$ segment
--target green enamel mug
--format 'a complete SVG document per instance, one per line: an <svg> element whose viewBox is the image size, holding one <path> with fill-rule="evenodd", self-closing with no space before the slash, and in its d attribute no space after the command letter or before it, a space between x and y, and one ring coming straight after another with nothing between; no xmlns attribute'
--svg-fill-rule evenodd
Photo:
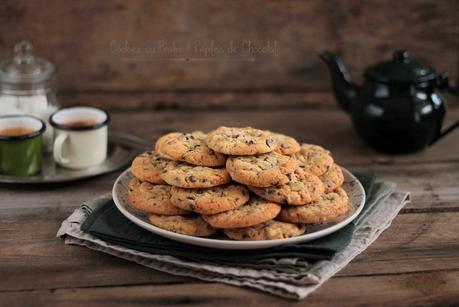
<svg viewBox="0 0 459 307"><path fill-rule="evenodd" d="M40 172L42 166L43 144L42 136L46 128L45 123L38 118L27 115L8 115L4 116L0 116L0 174L12 176L29 176L34 175Z"/></svg>

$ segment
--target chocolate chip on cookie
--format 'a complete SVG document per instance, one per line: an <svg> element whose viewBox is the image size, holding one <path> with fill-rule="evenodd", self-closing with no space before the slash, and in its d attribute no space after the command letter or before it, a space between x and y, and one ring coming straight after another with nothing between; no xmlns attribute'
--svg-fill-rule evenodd
<svg viewBox="0 0 459 307"><path fill-rule="evenodd" d="M179 208L173 205L170 200L170 191L171 187L166 185L153 185L147 182L141 183L138 179L134 178L129 182L128 195L128 201L131 207L144 212L166 215L178 215L189 214L190 212Z"/></svg>
<svg viewBox="0 0 459 307"><path fill-rule="evenodd" d="M333 191L342 185L344 181L344 176L342 171L340 167L336 164L335 164L330 168L323 174L319 177L322 182L324 183L325 187L325 192L328 193Z"/></svg>
<svg viewBox="0 0 459 307"><path fill-rule="evenodd" d="M158 139L155 146L155 150L162 156L168 159L179 161L183 161L194 165L215 167L216 166L224 166L226 161L226 156L209 148L205 142L207 135L200 131L195 131L191 133L184 133L176 132L167 134Z"/></svg>
<svg viewBox="0 0 459 307"><path fill-rule="evenodd" d="M286 155L292 154L297 152L300 151L300 144L293 138L289 136L283 134L275 133L271 132L275 141L277 144L275 151L281 154Z"/></svg>
<svg viewBox="0 0 459 307"><path fill-rule="evenodd" d="M180 163L174 167L166 168L161 176L164 181L170 185L182 188L207 188L225 184L230 182L231 178L225 168L214 168L198 166L192 166L185 163Z"/></svg>
<svg viewBox="0 0 459 307"><path fill-rule="evenodd" d="M305 171L310 172L318 176L323 174L330 168L331 168L334 162L332 157L329 151L320 146L316 145L308 144L302 144L300 151L291 155L291 156L299 161L299 164Z"/></svg>
<svg viewBox="0 0 459 307"><path fill-rule="evenodd" d="M208 134L206 141L207 145L212 149L218 152L229 155L250 155L261 154L271 152L277 147L277 144L273 138L273 136L270 132L252 128L251 127L239 128L219 127Z"/></svg>
<svg viewBox="0 0 459 307"><path fill-rule="evenodd" d="M262 188L250 186L248 188L257 195L265 199L279 203L293 205L304 205L320 198L320 197L324 192L324 185L320 179L316 175L306 172L298 166L294 171L286 174L289 181L282 185L277 185L265 188Z"/></svg>
<svg viewBox="0 0 459 307"><path fill-rule="evenodd" d="M305 225L288 223L271 220L266 222L252 226L243 228L225 229L223 231L225 235L231 239L236 240L252 241L255 240L268 240L283 239L298 236L304 233L306 229Z"/></svg>
<svg viewBox="0 0 459 307"><path fill-rule="evenodd" d="M146 181L152 183L159 184L163 184L164 182L161 178L161 174L166 167L175 165L175 162L168 160L163 158L154 151L147 151L137 156L133 161L131 167L131 173L137 178L141 181Z"/></svg>
<svg viewBox="0 0 459 307"><path fill-rule="evenodd" d="M204 221L201 216L197 215L183 216L170 216L151 214L153 215L149 215L149 219L150 223L160 228L173 232L187 235L191 236L202 237L207 237L212 235L217 232L217 230Z"/></svg>
<svg viewBox="0 0 459 307"><path fill-rule="evenodd" d="M176 206L185 210L189 210L197 213L206 214L214 214L238 208L245 204L249 199L249 191L243 186L236 184L229 184L205 189L186 189L174 187L171 190L171 202Z"/></svg>
<svg viewBox="0 0 459 307"><path fill-rule="evenodd" d="M295 223L320 223L334 221L343 215L347 213L349 209L348 204L348 197L346 193L342 188L338 188L335 192L328 193L323 195L317 200L306 205L302 206L284 206L281 211L277 219L288 222Z"/></svg>
<svg viewBox="0 0 459 307"><path fill-rule="evenodd" d="M233 180L243 184L258 187L266 187L284 184L288 182L287 174L295 170L299 163L293 158L274 152L255 156L234 156L229 158L226 164L226 168Z"/></svg>
<svg viewBox="0 0 459 307"><path fill-rule="evenodd" d="M238 228L251 226L265 222L274 218L279 214L281 207L279 204L273 203L257 197L252 197L246 204L236 209L212 215L203 215L203 219L207 221L211 225L216 228Z"/></svg>

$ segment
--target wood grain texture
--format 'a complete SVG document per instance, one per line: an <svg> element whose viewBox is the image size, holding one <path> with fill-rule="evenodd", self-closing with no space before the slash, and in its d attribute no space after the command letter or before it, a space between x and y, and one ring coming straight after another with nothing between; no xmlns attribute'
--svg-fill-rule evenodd
<svg viewBox="0 0 459 307"><path fill-rule="evenodd" d="M38 209L26 209L15 215L9 215L7 211L1 210L1 219L0 256L1 260L0 273L10 278L0 280L0 291L15 291L33 289L46 289L91 287L95 286L179 283L190 281L189 278L170 276L141 266L80 247L63 245L62 239L57 239L55 235L60 224L70 213L56 209L43 214ZM342 271L339 276L351 276L396 274L444 270L459 270L459 266L457 234L459 230L459 212L447 213L424 213L402 214L395 219L392 226L373 244Z"/></svg>
<svg viewBox="0 0 459 307"><path fill-rule="evenodd" d="M135 115L135 121L125 113L113 113L113 129L128 131L153 142L156 138L165 133L173 131L188 131L199 130L208 131L222 125L243 127L252 126L264 129L271 129L291 135L302 142L320 144L330 149L338 162L348 167L377 164L389 165L424 162L457 161L459 157L459 144L457 140L459 132L455 131L424 152L408 155L385 155L370 149L364 145L353 130L349 117L343 112L333 110L301 111L297 110L287 111L271 111L193 112L155 112L127 113ZM449 110L448 122L459 118L459 108Z"/></svg>
<svg viewBox="0 0 459 307"><path fill-rule="evenodd" d="M333 92L318 92L283 90L223 90L211 91L205 90L183 91L172 90L170 91L100 91L95 90L82 92L74 91L65 91L59 94L60 98L60 102L64 105L91 105L114 111L125 110L129 111L148 110L163 110L194 111L225 110L229 111L236 110L265 110L319 108L336 108Z"/></svg>
<svg viewBox="0 0 459 307"><path fill-rule="evenodd" d="M347 117L338 110L319 110L315 111L215 112L112 112L112 128L133 133L152 141L162 133L174 130L209 130L221 124L234 125L251 125L292 134L300 140L321 144L330 148L340 165L353 169L375 171L379 178L396 182L401 188L412 192L412 202L405 207L389 228L366 250L337 275L302 302L291 302L256 291L219 284L201 282L187 278L165 274L119 259L80 247L63 245L62 240L55 237L60 224L82 201L93 198L111 189L116 173L84 181L40 187L0 185L0 276L0 305L72 306L77 305L93 306L106 305L213 305L276 306L281 304L322 306L347 304L404 306L409 305L451 305L459 300L459 246L457 240L459 229L459 193L457 186L459 175L458 136L456 131L430 149L416 155L394 156L382 155L365 148L354 134ZM459 117L459 110L452 110L451 117Z"/></svg>
<svg viewBox="0 0 459 307"><path fill-rule="evenodd" d="M26 305L33 301L35 306L100 306L102 303L107 306L127 305L132 306L148 305L169 306L305 306L316 306L367 305L370 301L372 306L437 306L454 306L459 299L459 271L438 271L399 275L395 275L333 278L325 284L304 301L296 302L288 301L259 292L220 284L201 283L177 285L149 285L126 287L111 287L41 290L36 291L0 293L0 300L7 305Z"/></svg>
<svg viewBox="0 0 459 307"><path fill-rule="evenodd" d="M385 165L373 164L360 166L355 164L348 169L359 171L374 171L380 180L389 180L397 183L400 189L413 192L412 201L402 211L419 213L428 212L442 212L457 211L459 192L457 185L459 178L459 166L457 162L440 163L393 165ZM24 186L14 187L4 184L0 185L2 201L0 212L5 216L19 213L14 209L26 211L32 208L36 214L45 214L57 208L62 211L63 216L86 200L95 198L110 191L119 171L115 173L83 181L65 184L58 187L53 185L44 188ZM27 197L17 200L20 193L27 193ZM348 166L344 163L340 165Z"/></svg>
<svg viewBox="0 0 459 307"><path fill-rule="evenodd" d="M155 139L162 134L172 131L210 130L222 125L246 126L247 125L274 130L294 136L300 141L320 144L331 150L336 161L343 166L352 170L374 170L381 179L397 182L401 188L414 191L413 202L407 206L405 210L424 211L429 209L440 211L449 210L456 207L459 194L456 183L459 179L459 145L457 141L459 132L454 132L434 146L421 153L406 155L385 155L367 148L361 142L352 129L349 118L341 111L333 110L320 110L320 111L216 112L130 112L112 112L111 128L135 134L149 141L153 145ZM40 208L44 211L56 207L68 210L77 206L83 201L96 197L110 190L116 174L111 174L84 181L48 186L46 190L40 187L0 185L2 192L2 209L23 208ZM450 119L459 118L459 110L453 110L449 115ZM20 193L28 193L19 203L17 198Z"/></svg>
<svg viewBox="0 0 459 307"><path fill-rule="evenodd" d="M136 0L127 2L123 0L71 2L67 3L57 0L46 1L46 7L39 1L7 0L0 5L0 58L7 57L17 40L28 39L33 42L38 53L54 61L59 66L63 104L72 104L81 102L118 108L226 107L244 107L295 105L299 106L332 105L332 99L314 99L315 95L330 95L329 76L316 54L325 49L336 51L343 59L353 76L360 82L363 69L368 65L390 57L394 49L407 48L413 56L441 71L449 71L453 80L457 80L459 26L457 16L459 2L450 0L372 1L286 1L238 0L229 2L208 0L195 2L183 0L165 1ZM233 52L228 51L231 41L238 49ZM277 48L269 49L268 43Z"/></svg>

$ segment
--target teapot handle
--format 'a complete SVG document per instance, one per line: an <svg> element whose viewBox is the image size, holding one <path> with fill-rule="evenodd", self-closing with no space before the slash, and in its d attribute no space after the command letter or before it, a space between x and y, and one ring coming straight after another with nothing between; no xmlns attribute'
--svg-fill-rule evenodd
<svg viewBox="0 0 459 307"><path fill-rule="evenodd" d="M437 85L440 90L445 90L450 93L454 95L459 95L459 86L453 87L449 84L449 77L447 72L440 74L437 79ZM436 135L430 144L431 145L454 130L459 127L459 120L453 124L437 135Z"/></svg>
<svg viewBox="0 0 459 307"><path fill-rule="evenodd" d="M431 145L437 141L451 132L455 129L459 127L459 120L457 121L445 130L441 132L436 136L434 138L429 145Z"/></svg>
<svg viewBox="0 0 459 307"><path fill-rule="evenodd" d="M437 87L441 90L445 90L450 93L455 95L459 95L459 86L454 87L449 84L449 76L448 72L444 72L437 77Z"/></svg>

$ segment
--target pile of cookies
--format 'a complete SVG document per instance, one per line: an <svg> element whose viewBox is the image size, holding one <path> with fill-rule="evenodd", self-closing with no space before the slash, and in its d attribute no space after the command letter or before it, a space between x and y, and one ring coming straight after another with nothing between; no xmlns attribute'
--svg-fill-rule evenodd
<svg viewBox="0 0 459 307"><path fill-rule="evenodd" d="M188 133L175 132L164 135L157 140L154 151L145 152L134 159L131 168L133 178L129 184L128 199L131 206L147 214L150 222L155 226L171 231L192 236L207 237L221 230L228 238L236 240L264 240L279 239L301 235L306 231L306 225L334 221L348 211L348 198L341 186L343 182L343 174L340 167L336 165L329 151L317 145L307 144L300 145L294 138L281 134L249 127L239 128L220 127L207 134L199 131Z"/></svg>

